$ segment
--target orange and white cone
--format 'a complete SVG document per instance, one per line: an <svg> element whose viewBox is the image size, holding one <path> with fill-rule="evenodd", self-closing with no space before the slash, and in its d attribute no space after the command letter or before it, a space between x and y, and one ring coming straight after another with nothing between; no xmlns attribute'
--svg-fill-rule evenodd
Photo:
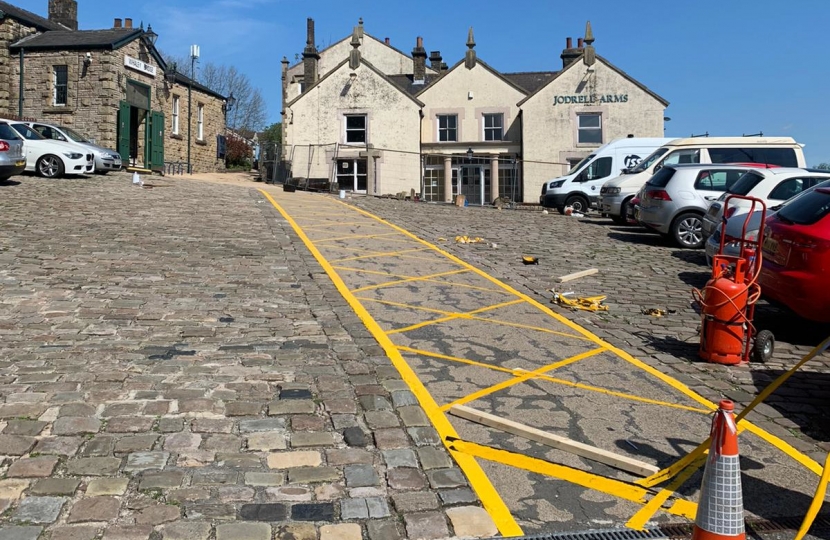
<svg viewBox="0 0 830 540"><path fill-rule="evenodd" d="M730 400L722 400L712 422L709 454L705 467L692 540L742 540L746 538L744 520L739 456L736 425L733 417L734 405Z"/></svg>

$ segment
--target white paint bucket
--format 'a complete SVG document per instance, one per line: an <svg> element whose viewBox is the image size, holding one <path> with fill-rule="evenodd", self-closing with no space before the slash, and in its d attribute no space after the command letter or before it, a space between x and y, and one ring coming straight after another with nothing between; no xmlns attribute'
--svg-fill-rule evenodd
<svg viewBox="0 0 830 540"><path fill-rule="evenodd" d="M341 199L345 199L346 197L346 191L344 190L340 190L339 193L339 198Z"/></svg>

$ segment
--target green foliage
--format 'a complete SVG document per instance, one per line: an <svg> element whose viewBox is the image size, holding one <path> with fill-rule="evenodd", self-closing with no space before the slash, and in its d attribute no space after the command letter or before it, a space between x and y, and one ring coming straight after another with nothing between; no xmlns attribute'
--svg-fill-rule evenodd
<svg viewBox="0 0 830 540"><path fill-rule="evenodd" d="M237 137L229 136L226 141L226 163L229 168L234 168L242 166L246 166L250 169L251 160L253 156L252 148L243 140Z"/></svg>
<svg viewBox="0 0 830 540"><path fill-rule="evenodd" d="M262 143L270 142L272 143L281 144L282 138L282 126L280 122L276 122L267 127L262 133L260 141Z"/></svg>
<svg viewBox="0 0 830 540"><path fill-rule="evenodd" d="M817 169L826 170L830 170L830 163L824 162L823 162L819 164L813 167L813 168Z"/></svg>

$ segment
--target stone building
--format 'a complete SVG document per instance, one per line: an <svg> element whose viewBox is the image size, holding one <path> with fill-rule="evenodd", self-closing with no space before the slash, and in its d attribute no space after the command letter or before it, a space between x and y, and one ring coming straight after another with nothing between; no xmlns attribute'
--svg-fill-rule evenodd
<svg viewBox="0 0 830 540"><path fill-rule="evenodd" d="M156 34L150 28L134 27L131 19L115 19L112 28L100 30L77 30L77 0L48 0L49 20L0 1L0 116L37 119L42 122L68 126L96 140L97 144L118 150L125 164L160 171L170 162L190 163L194 172L222 170L225 166L220 151L225 133L225 97L193 81L166 64L155 47ZM188 91L191 91L192 113L188 108ZM188 148L188 121L190 128L190 144Z"/></svg>
<svg viewBox="0 0 830 540"><path fill-rule="evenodd" d="M362 18L352 35L319 52L315 43L313 19L308 20L306 47L300 62L293 66L283 57L283 161L287 176L329 180L342 189L379 195L414 190L430 201L450 201L460 192L473 204L488 204L498 197L535 203L543 181L560 175L604 143L623 137L663 137L664 110L668 102L594 52L590 22L575 47L570 37L560 56L561 70L502 73L476 56L473 28L468 31L465 57L449 68L438 50L427 53L420 36L409 56L365 32Z"/></svg>

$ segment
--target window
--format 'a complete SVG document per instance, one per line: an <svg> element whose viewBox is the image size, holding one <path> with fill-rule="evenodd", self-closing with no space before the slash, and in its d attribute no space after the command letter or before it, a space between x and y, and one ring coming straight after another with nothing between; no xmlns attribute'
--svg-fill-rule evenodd
<svg viewBox="0 0 830 540"><path fill-rule="evenodd" d="M366 115L348 115L345 117L346 127L346 143L367 143L367 119Z"/></svg>
<svg viewBox="0 0 830 540"><path fill-rule="evenodd" d="M180 103L180 98L177 96L173 96L172 119L172 134L179 134L179 125Z"/></svg>
<svg viewBox="0 0 830 540"><path fill-rule="evenodd" d="M830 211L830 191L826 188L820 188L796 199L792 202L782 207L777 214L778 218L783 221L801 225L812 225L826 216Z"/></svg>
<svg viewBox="0 0 830 540"><path fill-rule="evenodd" d="M53 105L58 106L63 106L67 105L68 97L68 69L66 65L58 65L53 67Z"/></svg>
<svg viewBox="0 0 830 540"><path fill-rule="evenodd" d="M710 170L700 172L693 188L697 190L723 192L736 183L738 179L742 176L744 171L738 170L727 171Z"/></svg>
<svg viewBox="0 0 830 540"><path fill-rule="evenodd" d="M198 117L197 140L204 140L204 105L199 103L198 108Z"/></svg>
<svg viewBox="0 0 830 540"><path fill-rule="evenodd" d="M578 143L583 144L601 144L603 139L602 135L601 114L580 114L578 117Z"/></svg>
<svg viewBox="0 0 830 540"><path fill-rule="evenodd" d="M595 160L580 173L580 181L590 181L605 178L611 175L612 165L612 157L606 156Z"/></svg>
<svg viewBox="0 0 830 540"><path fill-rule="evenodd" d="M484 141L499 141L503 140L503 114L500 113L496 114L483 114L484 126Z"/></svg>
<svg viewBox="0 0 830 540"><path fill-rule="evenodd" d="M663 161L662 165L677 164L696 163L700 163L700 149L687 149L685 150L680 150L673 152Z"/></svg>
<svg viewBox="0 0 830 540"><path fill-rule="evenodd" d="M768 199L783 201L788 199L802 192L807 187L810 185L809 180L798 178L790 178L779 183L771 192Z"/></svg>
<svg viewBox="0 0 830 540"><path fill-rule="evenodd" d="M719 147L717 148L708 148L708 150L712 163L755 163L777 165L784 167L798 167L796 154L794 148L766 148L760 147L726 148Z"/></svg>
<svg viewBox="0 0 830 540"><path fill-rule="evenodd" d="M457 115L438 115L437 119L438 121L438 142L454 142L458 140L457 135Z"/></svg>
<svg viewBox="0 0 830 540"><path fill-rule="evenodd" d="M66 139L56 130L51 127L43 125L38 124L34 124L33 129L46 139L65 141Z"/></svg>
<svg viewBox="0 0 830 540"><path fill-rule="evenodd" d="M743 174L738 180L738 181L729 188L728 192L732 194L742 195L746 195L760 183L765 178L761 175L750 171Z"/></svg>

